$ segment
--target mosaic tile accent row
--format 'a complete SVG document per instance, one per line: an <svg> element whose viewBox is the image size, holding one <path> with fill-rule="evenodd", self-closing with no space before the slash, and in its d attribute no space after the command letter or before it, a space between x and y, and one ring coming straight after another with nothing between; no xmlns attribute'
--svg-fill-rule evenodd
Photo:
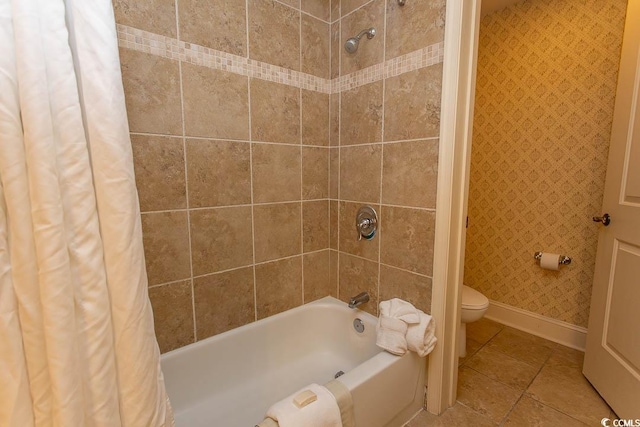
<svg viewBox="0 0 640 427"><path fill-rule="evenodd" d="M444 43L440 42L395 58L391 59L387 61L344 76L339 77L331 81L331 93L338 93L371 83L441 63L444 56Z"/></svg>
<svg viewBox="0 0 640 427"><path fill-rule="evenodd" d="M330 80L239 56L142 30L124 25L117 24L118 43L120 47L194 64L241 75L323 93L338 93L377 81L441 63L444 55L444 43L440 42L356 72Z"/></svg>

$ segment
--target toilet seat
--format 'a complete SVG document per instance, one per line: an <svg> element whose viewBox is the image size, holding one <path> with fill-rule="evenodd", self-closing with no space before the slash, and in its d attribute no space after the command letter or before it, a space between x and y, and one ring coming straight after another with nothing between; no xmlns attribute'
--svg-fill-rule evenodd
<svg viewBox="0 0 640 427"><path fill-rule="evenodd" d="M481 293L476 290L465 285L462 285L462 308L466 310L483 310L487 309L489 305L489 301L487 297Z"/></svg>

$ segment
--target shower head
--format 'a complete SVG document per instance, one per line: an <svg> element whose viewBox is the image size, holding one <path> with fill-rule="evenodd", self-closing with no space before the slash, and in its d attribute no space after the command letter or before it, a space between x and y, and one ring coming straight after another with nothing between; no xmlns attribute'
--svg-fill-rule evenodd
<svg viewBox="0 0 640 427"><path fill-rule="evenodd" d="M372 27L362 31L354 37L350 38L346 41L344 46L346 51L349 53L355 53L358 48L359 42L362 36L366 34L368 39L372 39L376 34L376 28Z"/></svg>

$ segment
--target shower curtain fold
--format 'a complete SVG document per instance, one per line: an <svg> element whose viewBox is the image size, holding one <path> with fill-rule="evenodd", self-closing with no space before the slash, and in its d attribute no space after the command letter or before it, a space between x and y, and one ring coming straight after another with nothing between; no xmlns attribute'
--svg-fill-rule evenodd
<svg viewBox="0 0 640 427"><path fill-rule="evenodd" d="M139 212L118 55L114 17L110 0L0 0L0 385L0 426L171 426L174 420L164 386L148 294Z"/></svg>

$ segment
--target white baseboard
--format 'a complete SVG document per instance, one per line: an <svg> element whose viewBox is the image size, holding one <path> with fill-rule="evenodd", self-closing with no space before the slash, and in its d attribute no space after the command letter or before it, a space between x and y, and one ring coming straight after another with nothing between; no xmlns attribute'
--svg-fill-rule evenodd
<svg viewBox="0 0 640 427"><path fill-rule="evenodd" d="M485 317L495 321L549 340L581 351L585 351L587 329L562 321L554 319L531 312L502 303L491 300L488 310Z"/></svg>

